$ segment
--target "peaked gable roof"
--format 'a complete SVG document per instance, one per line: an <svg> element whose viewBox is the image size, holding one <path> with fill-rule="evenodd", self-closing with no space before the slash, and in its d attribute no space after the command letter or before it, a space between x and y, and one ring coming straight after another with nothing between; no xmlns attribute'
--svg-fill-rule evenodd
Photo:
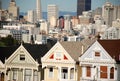
<svg viewBox="0 0 120 81"><path fill-rule="evenodd" d="M98 41L102 46L109 54L110 56L118 62L120 62L120 40L98 40Z"/></svg>
<svg viewBox="0 0 120 81"><path fill-rule="evenodd" d="M66 42L60 42L60 43L64 48L70 55L75 61L78 61L79 56L81 56L92 43L94 43L95 40L87 39L85 39L81 41L75 41L77 42L72 41Z"/></svg>
<svg viewBox="0 0 120 81"><path fill-rule="evenodd" d="M13 46L11 47L0 47L0 53L1 51L0 55L0 59L4 64L5 60L6 59L20 46Z"/></svg>
<svg viewBox="0 0 120 81"><path fill-rule="evenodd" d="M78 57L80 56L82 52L82 48L83 44L80 42L74 42L70 41L72 42L60 42L60 43L63 47L69 54L75 61L78 61Z"/></svg>
<svg viewBox="0 0 120 81"><path fill-rule="evenodd" d="M35 60L37 60L40 64L41 62L41 60L40 60L42 56L46 53L47 53L47 51L54 45L52 44L48 43L50 44L37 45L33 44L34 45L28 44L23 44L23 45L25 48L30 54L34 59ZM20 45L16 45L18 46L3 47L0 47L0 53L1 51L0 57L0 59L4 64L5 60L6 59L12 55L18 48Z"/></svg>

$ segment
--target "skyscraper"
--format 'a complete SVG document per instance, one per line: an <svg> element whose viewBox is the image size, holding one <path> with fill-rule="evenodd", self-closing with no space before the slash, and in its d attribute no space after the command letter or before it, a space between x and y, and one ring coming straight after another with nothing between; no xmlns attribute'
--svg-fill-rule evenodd
<svg viewBox="0 0 120 81"><path fill-rule="evenodd" d="M114 7L110 2L107 2L103 5L102 10L102 16L106 24L106 25L111 26L112 26L113 17Z"/></svg>
<svg viewBox="0 0 120 81"><path fill-rule="evenodd" d="M9 3L8 11L10 15L11 16L16 19L19 17L19 7L16 6L16 4L15 0L11 0L10 5Z"/></svg>
<svg viewBox="0 0 120 81"><path fill-rule="evenodd" d="M36 15L37 21L41 19L42 19L42 13L41 4L41 0L36 0Z"/></svg>
<svg viewBox="0 0 120 81"><path fill-rule="evenodd" d="M48 5L47 10L48 15L47 16L48 20L50 23L50 25L54 27L55 26L57 21L56 21L58 18L58 6L53 4L54 5Z"/></svg>
<svg viewBox="0 0 120 81"><path fill-rule="evenodd" d="M35 11L31 10L29 10L27 14L27 21L33 23L35 23Z"/></svg>
<svg viewBox="0 0 120 81"><path fill-rule="evenodd" d="M86 11L91 10L91 0L77 0L77 16L81 15L83 11Z"/></svg>

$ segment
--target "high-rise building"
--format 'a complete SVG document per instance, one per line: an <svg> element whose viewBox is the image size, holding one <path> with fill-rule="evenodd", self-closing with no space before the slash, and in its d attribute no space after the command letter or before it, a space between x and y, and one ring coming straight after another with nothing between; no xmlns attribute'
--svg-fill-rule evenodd
<svg viewBox="0 0 120 81"><path fill-rule="evenodd" d="M36 18L38 22L40 19L42 19L42 11L41 4L41 0L36 0Z"/></svg>
<svg viewBox="0 0 120 81"><path fill-rule="evenodd" d="M91 10L91 0L77 0L77 16L81 15L83 11L87 11Z"/></svg>
<svg viewBox="0 0 120 81"><path fill-rule="evenodd" d="M27 21L31 23L35 23L35 11L33 10L29 10L27 14Z"/></svg>
<svg viewBox="0 0 120 81"><path fill-rule="evenodd" d="M113 17L114 7L110 2L107 2L103 5L102 10L102 16L104 20L106 25L111 26L112 26Z"/></svg>
<svg viewBox="0 0 120 81"><path fill-rule="evenodd" d="M10 15L11 16L15 19L17 19L19 16L19 7L16 6L16 4L15 0L11 0L8 8L8 11Z"/></svg>
<svg viewBox="0 0 120 81"><path fill-rule="evenodd" d="M92 13L89 11L83 11L82 15L79 16L79 24L80 24L89 25L87 24L93 23Z"/></svg>
<svg viewBox="0 0 120 81"><path fill-rule="evenodd" d="M47 16L48 20L50 23L50 25L54 25L55 26L57 22L58 16L58 6L53 4L54 5L48 5L47 10L47 14L48 12Z"/></svg>
<svg viewBox="0 0 120 81"><path fill-rule="evenodd" d="M71 16L69 15L64 15L64 31L65 29L68 33L72 28L70 27L72 27L71 20Z"/></svg>
<svg viewBox="0 0 120 81"><path fill-rule="evenodd" d="M113 16L113 20L120 19L120 5L114 5L114 9Z"/></svg>

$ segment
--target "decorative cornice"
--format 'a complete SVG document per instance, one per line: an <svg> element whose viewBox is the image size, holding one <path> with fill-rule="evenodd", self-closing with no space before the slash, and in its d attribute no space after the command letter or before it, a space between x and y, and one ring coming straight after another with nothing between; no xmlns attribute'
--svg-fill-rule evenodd
<svg viewBox="0 0 120 81"><path fill-rule="evenodd" d="M80 61L80 63L96 63L109 64L115 64L117 62L113 61L105 61L93 60L95 61L91 60L83 60L85 61Z"/></svg>

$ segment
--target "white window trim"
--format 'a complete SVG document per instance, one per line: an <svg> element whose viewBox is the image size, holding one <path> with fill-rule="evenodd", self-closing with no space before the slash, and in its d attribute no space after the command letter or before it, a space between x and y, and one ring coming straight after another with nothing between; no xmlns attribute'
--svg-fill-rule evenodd
<svg viewBox="0 0 120 81"><path fill-rule="evenodd" d="M53 67L50 67L49 69L48 67L48 78L53 78L54 76L54 68ZM53 69L52 75L50 77L50 68L51 68Z"/></svg>

